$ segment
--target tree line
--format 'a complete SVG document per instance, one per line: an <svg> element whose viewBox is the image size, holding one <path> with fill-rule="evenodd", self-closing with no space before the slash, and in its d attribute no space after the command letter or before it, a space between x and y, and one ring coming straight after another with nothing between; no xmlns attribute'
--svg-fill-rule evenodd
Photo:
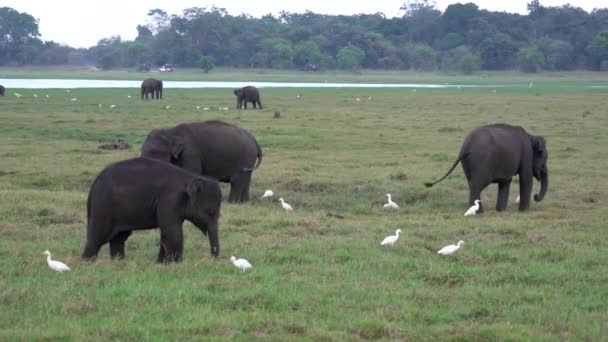
<svg viewBox="0 0 608 342"><path fill-rule="evenodd" d="M45 65L78 64L94 65L104 69L133 68L146 64L157 66L168 63L180 67L202 67L208 71L216 66L248 68L303 69L405 69L470 73L480 70L506 70L519 69L527 72L583 69L608 71L608 8L596 9L591 12L569 5L558 7L545 7L537 0L528 3L528 15L482 10L472 3L460 3L449 5L444 12L439 11L431 0L407 0L401 7L402 17L387 18L383 13L351 15L324 15L311 12L299 13L281 12L277 17L269 14L257 19L249 15L232 16L223 8L194 7L186 9L179 15L169 15L162 9L149 10L147 24L137 26L138 35L133 41L126 41L117 36L102 39L94 46L87 49L77 49L40 39L37 20L30 15L7 7L0 8L0 65Z"/></svg>

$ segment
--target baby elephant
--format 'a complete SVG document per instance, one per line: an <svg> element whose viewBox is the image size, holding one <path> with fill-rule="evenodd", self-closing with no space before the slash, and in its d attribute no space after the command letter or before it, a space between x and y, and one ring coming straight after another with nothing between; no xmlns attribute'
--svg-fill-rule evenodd
<svg viewBox="0 0 608 342"><path fill-rule="evenodd" d="M254 110L256 107L256 103L260 110L262 107L262 103L261 103L259 90L253 86L245 86L245 87L234 89L233 93L237 97L237 101L236 108L239 109L247 109L247 103L250 102L252 103Z"/></svg>
<svg viewBox="0 0 608 342"><path fill-rule="evenodd" d="M86 244L82 254L82 259L94 259L103 244L110 242L110 257L125 258L125 242L134 230L161 228L160 248L157 261L161 263L181 260L183 249L183 238L182 225L184 220L188 220L198 227L209 239L212 256L219 256L218 221L222 196L218 182L214 179L197 175L168 163L145 158L134 158L109 165L98 175L90 189L87 205L87 229Z"/></svg>

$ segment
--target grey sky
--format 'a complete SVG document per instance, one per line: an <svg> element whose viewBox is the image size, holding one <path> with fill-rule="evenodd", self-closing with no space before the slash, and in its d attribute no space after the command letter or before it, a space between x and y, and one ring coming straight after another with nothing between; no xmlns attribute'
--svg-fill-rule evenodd
<svg viewBox="0 0 608 342"><path fill-rule="evenodd" d="M152 0L140 1L118 0L87 1L79 0L0 0L0 7L8 6L22 12L27 12L39 20L39 29L43 40L50 40L76 47L88 47L96 44L99 39L119 35L126 40L133 40L137 34L136 25L147 23L147 13L149 9L160 8L171 14L180 14L183 9L190 7L211 7L214 3L218 7L223 7L232 15L246 13L256 17L271 13L276 15L283 10L294 13L301 13L307 10L323 14L350 14L383 12L388 18L400 15L399 9L405 0L377 0L373 1L329 0L283 1L273 0L224 0L220 1L192 0ZM526 13L526 3L531 0L436 0L439 9L443 11L449 4L474 2L482 9L521 13ZM573 3L589 12L596 8L608 8L607 0L540 0L542 6L560 6L567 3Z"/></svg>

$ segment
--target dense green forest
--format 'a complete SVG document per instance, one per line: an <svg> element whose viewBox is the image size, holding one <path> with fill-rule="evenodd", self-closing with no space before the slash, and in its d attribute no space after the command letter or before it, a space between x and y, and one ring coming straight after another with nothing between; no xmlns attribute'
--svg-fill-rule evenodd
<svg viewBox="0 0 608 342"><path fill-rule="evenodd" d="M208 70L216 66L291 69L317 66L321 69L406 69L471 73L477 70L501 70L520 69L527 72L582 69L608 70L608 8L594 10L590 13L574 6L546 7L537 0L529 2L527 15L481 10L473 3L449 5L442 14L430 0L408 0L401 7L403 17L386 18L383 13L351 15L322 15L311 12L299 13L282 12L279 16L268 15L258 18L247 15L232 16L221 8L187 8L179 15L169 15L161 9L150 9L148 24L137 26L138 36L132 41L125 41L116 36L103 39L89 49L77 49L40 39L37 20L30 15L7 7L0 8L0 65L93 65L104 69L121 68L135 68L146 63L157 66L169 63L179 67L202 67Z"/></svg>

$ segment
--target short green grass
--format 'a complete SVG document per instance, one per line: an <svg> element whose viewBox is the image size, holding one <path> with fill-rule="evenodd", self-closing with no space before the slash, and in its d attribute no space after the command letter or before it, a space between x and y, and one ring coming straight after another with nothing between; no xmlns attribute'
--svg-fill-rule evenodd
<svg viewBox="0 0 608 342"><path fill-rule="evenodd" d="M0 340L208 340L336 340L371 339L400 340L605 340L608 335L608 216L606 176L608 136L608 97L605 90L579 88L563 91L560 81L549 81L534 88L437 90L383 89L262 89L263 110L223 111L217 107L234 107L235 98L228 89L166 90L164 101L139 101L136 89L16 90L25 96L15 98L11 89L0 103ZM127 243L127 259L112 262L104 246L97 261L90 263L78 259L85 237L87 192L93 179L108 163L136 156L149 129L207 119L221 119L251 130L265 151L263 163L254 174L251 204L240 205L223 204L220 225L222 255L216 259L210 257L208 242L190 223L185 223L185 261L170 265L155 264L159 231L136 232ZM468 130L494 121L517 124L546 137L549 151L550 187L546 199L520 214L513 203L502 213L494 212L495 186L482 194L487 210L482 216L463 218L468 192L460 167L442 183L428 190L422 183L439 177L449 168ZM73 268L69 273L59 274L49 270L41 253L46 249ZM265 202L255 199L269 188L294 206L294 213L284 213L277 201ZM125 151L100 151L100 140L124 138L133 146ZM438 257L437 249L464 239L464 248L452 257ZM230 255L249 258L254 268L244 274L230 264ZM399 228L404 232L394 248L380 248L379 241ZM387 191L402 208L397 211L382 210ZM511 190L511 203L518 193L516 180ZM280 111L282 117L273 120L274 111Z"/></svg>

